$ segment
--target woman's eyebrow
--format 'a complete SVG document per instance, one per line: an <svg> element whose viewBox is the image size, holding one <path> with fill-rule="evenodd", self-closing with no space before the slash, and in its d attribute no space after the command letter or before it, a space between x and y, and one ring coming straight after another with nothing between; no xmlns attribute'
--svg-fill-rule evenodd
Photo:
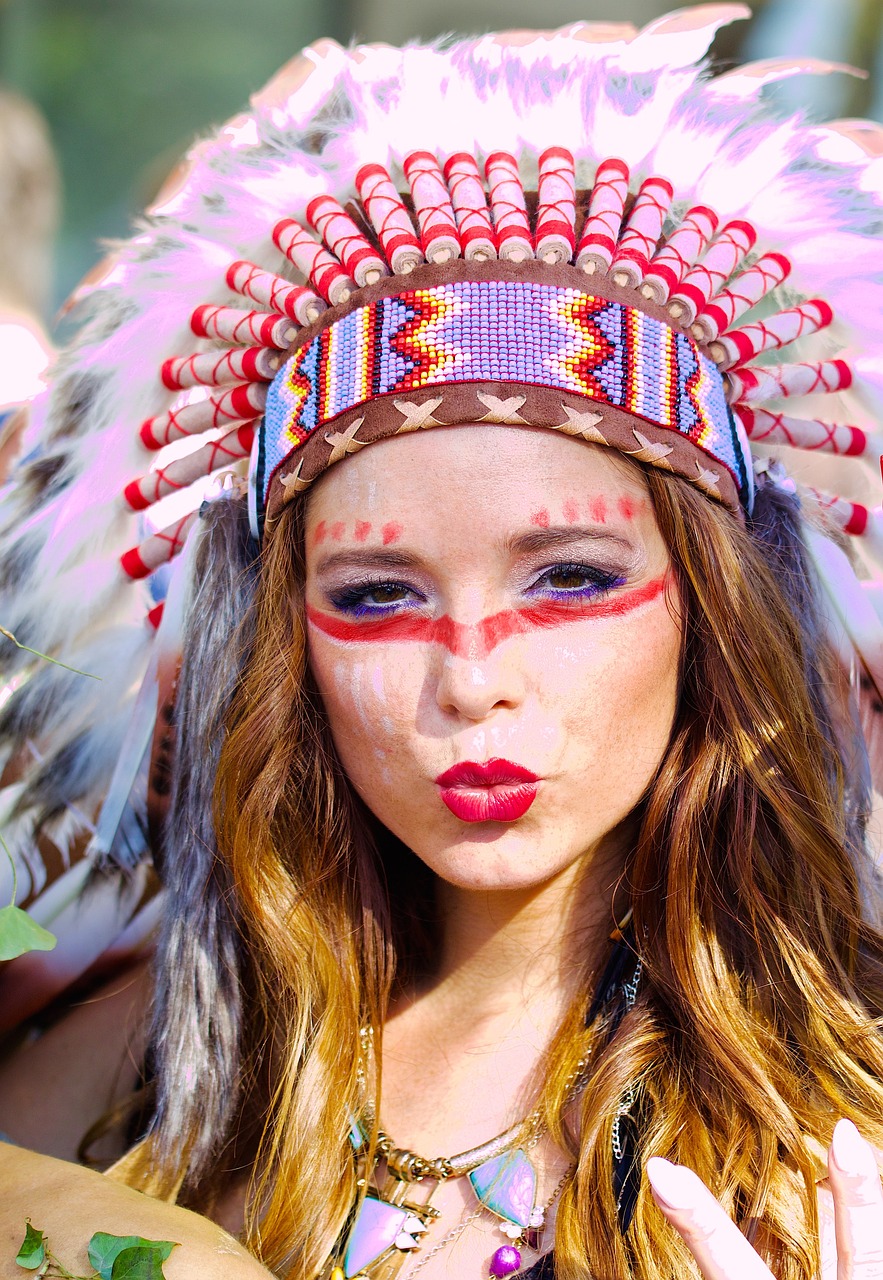
<svg viewBox="0 0 883 1280"><path fill-rule="evenodd" d="M512 555L528 554L552 548L565 546L589 540L613 543L631 551L635 550L635 543L625 535L613 532L607 525L577 525L569 524L565 526L552 526L532 529L507 540L507 549Z"/></svg>
<svg viewBox="0 0 883 1280"><path fill-rule="evenodd" d="M319 553L316 570L319 574L341 567L407 569L418 567L422 562L419 557L406 551L380 547L370 548L347 547L325 553Z"/></svg>

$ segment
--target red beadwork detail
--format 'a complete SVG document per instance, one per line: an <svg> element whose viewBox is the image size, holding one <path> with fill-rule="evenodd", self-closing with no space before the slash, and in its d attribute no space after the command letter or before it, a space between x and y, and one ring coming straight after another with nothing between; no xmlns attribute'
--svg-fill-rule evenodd
<svg viewBox="0 0 883 1280"><path fill-rule="evenodd" d="M592 262L601 269L606 270L612 262L621 228L625 202L628 192L629 170L625 162L617 158L610 158L603 161L598 167L590 198L589 208L576 253L576 265L583 267Z"/></svg>
<svg viewBox="0 0 883 1280"><path fill-rule="evenodd" d="M388 262L395 274L406 272L423 260L423 254L409 215L387 171L379 163L362 166L356 173L355 184L365 211L380 240Z"/></svg>
<svg viewBox="0 0 883 1280"><path fill-rule="evenodd" d="M535 238L537 258L553 257L559 261L570 261L574 250L575 234L575 171L573 155L568 149L561 147L550 147L539 156L538 202Z"/></svg>
<svg viewBox="0 0 883 1280"><path fill-rule="evenodd" d="M264 346L282 349L287 347L295 335L290 319L284 315L255 311L246 311L205 303L195 309L191 317L191 328L196 336L219 339L239 345L251 345L257 343Z"/></svg>
<svg viewBox="0 0 883 1280"><path fill-rule="evenodd" d="M147 613L146 620L147 624L155 630L157 630L161 622L164 611L165 601L160 601Z"/></svg>
<svg viewBox="0 0 883 1280"><path fill-rule="evenodd" d="M496 240L478 167L474 157L463 151L451 156L445 163L444 176L448 186L458 226L460 240L466 259L496 257Z"/></svg>
<svg viewBox="0 0 883 1280"><path fill-rule="evenodd" d="M291 284L272 272L266 271L252 263L240 260L231 264L226 273L226 282L229 288L247 298L293 319L300 325L311 323L325 308L325 304L314 291L305 286Z"/></svg>
<svg viewBox="0 0 883 1280"><path fill-rule="evenodd" d="M406 156L403 166L412 194L420 228L422 247L427 256L433 256L437 259L446 252L449 256L457 256L462 248L453 207L437 158L428 151L416 151Z"/></svg>
<svg viewBox="0 0 883 1280"><path fill-rule="evenodd" d="M288 218L277 223L272 232L273 241L280 250L313 285L325 300L334 305L342 304L356 287L354 281L339 262L294 219Z"/></svg>

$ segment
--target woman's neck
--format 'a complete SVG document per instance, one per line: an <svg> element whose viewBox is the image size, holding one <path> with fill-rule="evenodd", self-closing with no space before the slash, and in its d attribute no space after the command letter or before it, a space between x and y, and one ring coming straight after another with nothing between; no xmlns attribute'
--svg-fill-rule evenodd
<svg viewBox="0 0 883 1280"><path fill-rule="evenodd" d="M438 966L429 986L440 1001L461 1012L465 1020L505 1015L506 1011L542 1007L558 1017L585 982L586 968L598 960L613 925L613 877L587 873L581 868L570 868L552 881L531 889L487 892L443 884L437 888L442 921L442 949Z"/></svg>
<svg viewBox="0 0 883 1280"><path fill-rule="evenodd" d="M438 897L444 939L437 969L428 981L396 1002L384 1033L382 1120L397 1142L415 1148L464 1149L488 1139L528 1112L536 1102L537 1074L547 1050L567 1013L603 960L609 935L622 906L617 888L623 861L621 840L612 841L554 879L529 889L486 892L440 883Z"/></svg>

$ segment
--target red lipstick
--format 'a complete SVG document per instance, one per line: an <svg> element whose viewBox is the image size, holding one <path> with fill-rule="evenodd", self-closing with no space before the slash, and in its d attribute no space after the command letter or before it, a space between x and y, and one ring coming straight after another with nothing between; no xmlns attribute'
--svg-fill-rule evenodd
<svg viewBox="0 0 883 1280"><path fill-rule="evenodd" d="M515 821L526 813L536 797L539 777L521 766L503 759L496 758L484 763L460 762L437 777L436 783L440 788L442 801L457 818L464 822Z"/></svg>

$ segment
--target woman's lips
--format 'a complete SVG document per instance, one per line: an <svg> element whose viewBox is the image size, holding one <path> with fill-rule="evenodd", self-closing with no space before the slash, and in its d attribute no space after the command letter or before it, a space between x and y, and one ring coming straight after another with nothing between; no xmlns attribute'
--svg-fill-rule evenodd
<svg viewBox="0 0 883 1280"><path fill-rule="evenodd" d="M437 777L436 782L440 789L442 801L457 818L464 822L515 821L526 813L536 797L539 777L521 766L502 759L493 759L484 763L460 762Z"/></svg>

